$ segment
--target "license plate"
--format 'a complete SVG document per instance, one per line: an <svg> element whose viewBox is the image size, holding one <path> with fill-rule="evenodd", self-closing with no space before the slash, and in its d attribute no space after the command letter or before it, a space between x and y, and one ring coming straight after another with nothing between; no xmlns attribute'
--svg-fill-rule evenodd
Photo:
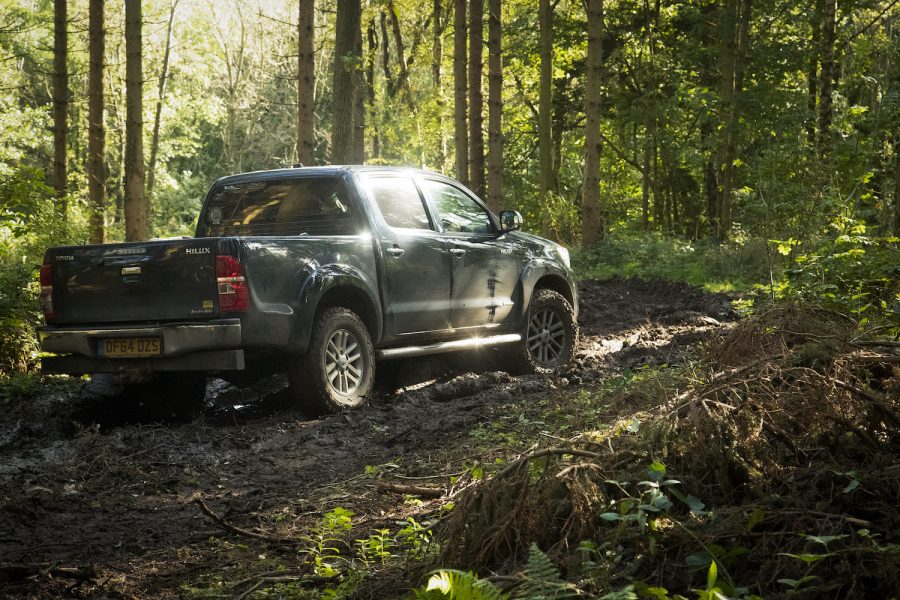
<svg viewBox="0 0 900 600"><path fill-rule="evenodd" d="M135 338L108 338L102 340L102 355L109 357L138 357L157 356L161 354L161 346L159 338L145 337L137 337Z"/></svg>

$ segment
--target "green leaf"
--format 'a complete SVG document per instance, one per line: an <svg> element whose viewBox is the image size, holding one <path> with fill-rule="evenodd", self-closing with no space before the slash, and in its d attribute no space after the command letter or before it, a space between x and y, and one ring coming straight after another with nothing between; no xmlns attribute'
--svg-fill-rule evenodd
<svg viewBox="0 0 900 600"><path fill-rule="evenodd" d="M805 553L801 554L783 553L778 553L781 555L790 557L795 558L804 562L808 564L812 564L821 560L828 557L833 556L830 553L826 554L817 554Z"/></svg>
<svg viewBox="0 0 900 600"><path fill-rule="evenodd" d="M759 506L754 509L749 518L746 527L746 531L750 532L759 524L765 519L766 513L766 508Z"/></svg>
<svg viewBox="0 0 900 600"><path fill-rule="evenodd" d="M707 576L707 590L711 590L715 588L718 577L717 574L717 563L713 560L710 564Z"/></svg>

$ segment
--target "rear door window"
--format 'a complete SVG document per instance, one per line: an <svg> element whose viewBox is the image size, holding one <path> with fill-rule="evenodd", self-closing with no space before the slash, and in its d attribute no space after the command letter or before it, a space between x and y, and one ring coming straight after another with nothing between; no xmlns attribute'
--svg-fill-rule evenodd
<svg viewBox="0 0 900 600"><path fill-rule="evenodd" d="M314 178L300 179L296 179L251 182L226 185L214 190L207 202L200 232L200 236L256 236L277 235L281 236L302 235L320 236L353 235L359 232L358 219L344 183L340 178Z"/></svg>

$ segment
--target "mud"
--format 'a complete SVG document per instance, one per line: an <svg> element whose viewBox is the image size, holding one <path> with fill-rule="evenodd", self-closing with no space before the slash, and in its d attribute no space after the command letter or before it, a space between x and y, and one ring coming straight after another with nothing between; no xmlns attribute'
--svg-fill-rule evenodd
<svg viewBox="0 0 900 600"><path fill-rule="evenodd" d="M354 511L356 524L402 521L414 509L400 496L379 491L372 476L378 473L414 478L461 469L475 452L470 432L504 411L503 407L597 384L613 374L647 365L675 364L690 357L695 345L737 318L726 296L709 294L690 286L658 281L613 280L581 284L580 345L572 367L552 377L514 377L496 370L491 354L411 360L380 365L376 395L368 406L350 413L312 419L288 403L285 378L274 376L242 390L214 378L207 385L207 405L202 416L188 423L158 422L123 399L83 400L73 386L51 386L35 396L0 405L0 597L178 597L212 572L227 580L244 577L246 563L259 563L259 572L275 558L262 556L253 542L228 535L197 510L191 499L200 496L218 514L238 527L294 538L329 509L340 506ZM92 568L95 575L87 583L51 575L50 567ZM40 574L22 578L2 565L37 565ZM296 562L296 549L269 549L281 563Z"/></svg>

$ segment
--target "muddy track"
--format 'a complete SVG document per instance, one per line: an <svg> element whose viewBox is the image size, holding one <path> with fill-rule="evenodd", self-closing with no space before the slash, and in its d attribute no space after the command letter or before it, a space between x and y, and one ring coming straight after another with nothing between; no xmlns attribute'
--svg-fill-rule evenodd
<svg viewBox="0 0 900 600"><path fill-rule="evenodd" d="M383 465L393 476L416 477L452 470L468 461L474 451L470 432L514 403L596 384L612 374L648 364L677 363L690 356L693 346L736 317L727 298L675 283L614 280L581 284L581 341L573 367L553 377L516 377L494 370L489 356L410 360L383 366L378 375L378 392L368 407L349 413L313 420L286 404L284 378L272 377L248 389L235 389L216 379L208 384L206 414L191 423L153 423L121 399L96 402L79 401L77 391L52 389L26 400L10 399L0 416L0 564L94 567L98 576L79 591L82 595L100 597L178 597L183 586L212 571L226 579L238 560L258 560L258 548L227 546L228 538L189 501L197 496L236 526L292 537L336 505L353 510L362 525L404 518L409 509L401 497L378 490L365 467ZM43 574L23 580L0 568L0 597L68 597L72 582Z"/></svg>

